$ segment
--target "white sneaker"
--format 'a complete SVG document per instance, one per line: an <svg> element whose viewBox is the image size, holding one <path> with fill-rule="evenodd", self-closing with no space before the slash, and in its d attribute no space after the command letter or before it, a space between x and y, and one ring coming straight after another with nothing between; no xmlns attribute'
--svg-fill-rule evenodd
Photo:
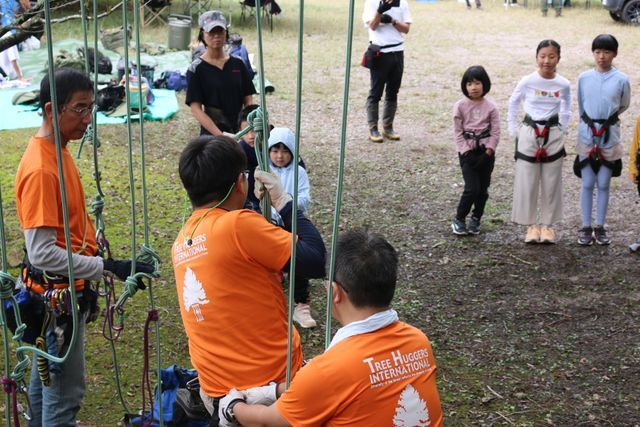
<svg viewBox="0 0 640 427"><path fill-rule="evenodd" d="M317 325L316 321L313 319L310 313L310 305L302 303L297 303L294 309L293 320L297 322L303 328L312 328Z"/></svg>

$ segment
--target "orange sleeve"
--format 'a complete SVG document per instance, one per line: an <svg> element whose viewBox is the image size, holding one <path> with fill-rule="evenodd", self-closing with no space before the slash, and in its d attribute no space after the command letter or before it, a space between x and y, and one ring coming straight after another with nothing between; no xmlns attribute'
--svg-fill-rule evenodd
<svg viewBox="0 0 640 427"><path fill-rule="evenodd" d="M274 270L281 270L289 259L291 252L291 234L285 230L270 223L263 217L255 212L247 210L243 210L238 213L236 219L237 223L235 228L237 244L245 257L267 268Z"/></svg>
<svg viewBox="0 0 640 427"><path fill-rule="evenodd" d="M321 360L316 358L297 373L289 388L276 402L276 407L281 416L292 426L316 426L323 425L334 416L338 409L348 398L345 394L349 394L351 390L339 386L340 375L336 373L332 374L324 368Z"/></svg>
<svg viewBox="0 0 640 427"><path fill-rule="evenodd" d="M17 188L19 204L19 213L20 223L23 229L42 227L57 227L62 223L62 219L59 214L59 207L61 204L59 198L59 183L57 177L44 171L39 170L31 173L24 177Z"/></svg>

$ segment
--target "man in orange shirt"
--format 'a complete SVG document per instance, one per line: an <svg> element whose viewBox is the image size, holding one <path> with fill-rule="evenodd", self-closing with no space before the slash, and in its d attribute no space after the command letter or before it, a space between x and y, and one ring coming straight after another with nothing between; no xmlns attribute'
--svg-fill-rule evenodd
<svg viewBox="0 0 640 427"><path fill-rule="evenodd" d="M441 407L435 379L436 364L429 340L420 330L398 320L397 312L388 308L395 290L397 269L397 255L393 247L380 236L366 231L350 231L342 234L337 242L335 276L332 286L332 302L333 316L342 324L325 353L313 359L297 373L289 388L276 401L276 385L265 386L243 391L232 389L220 403L220 425L225 427L239 424L276 427L297 426L353 426L369 427L442 426ZM256 401L275 402L269 406L248 403Z"/></svg>
<svg viewBox="0 0 640 427"><path fill-rule="evenodd" d="M40 379L34 354L29 391L32 412L29 426L76 426L76 413L80 408L85 391L84 368L84 323L91 316L97 317L97 295L89 284L89 280L100 280L104 274L112 274L125 281L131 270L131 261L104 260L98 256L94 227L85 209L84 193L79 174L67 145L68 141L80 139L91 121L93 108L93 83L84 73L70 69L60 69L55 72L58 119L69 220L69 229L73 254L72 265L80 310L76 341L64 363L49 363L49 381ZM18 284L27 290L32 300L49 302L49 298L63 300L68 297L68 264L57 159L54 135L53 112L49 80L47 75L40 84L40 103L43 113L43 122L36 135L31 138L16 173L16 206L21 226L24 232L26 249L25 266ZM47 350L50 354L60 357L65 354L70 343L71 326L70 301L67 307L60 307L55 311L49 309L52 319L45 335ZM136 271L152 273L153 269L149 264L136 263ZM43 326L31 325L39 331Z"/></svg>
<svg viewBox="0 0 640 427"><path fill-rule="evenodd" d="M273 206L283 219L284 229L273 225L262 216L251 210L243 209L248 190L245 152L237 142L227 137L206 135L190 141L182 152L179 162L179 174L193 207L193 212L182 228L172 248L172 258L182 319L188 339L191 362L199 373L200 393L207 410L216 417L218 400L234 386L250 388L285 379L288 330L287 307L280 281L280 271L288 268L291 251L292 196L285 193L277 174L256 170L255 177L258 193L264 187L269 193ZM297 220L296 272L305 278L324 277L325 247L319 233L310 221L298 211ZM293 329L293 371L297 371L302 364L302 352L299 334Z"/></svg>

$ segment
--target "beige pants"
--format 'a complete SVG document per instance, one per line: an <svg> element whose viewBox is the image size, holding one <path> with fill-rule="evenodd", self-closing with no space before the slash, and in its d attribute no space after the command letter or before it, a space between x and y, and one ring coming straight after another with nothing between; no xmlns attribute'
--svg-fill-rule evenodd
<svg viewBox="0 0 640 427"><path fill-rule="evenodd" d="M214 398L210 396L209 396L204 392L202 388L200 388L199 393L201 398L208 413L212 415L215 408L214 403Z"/></svg>
<svg viewBox="0 0 640 427"><path fill-rule="evenodd" d="M512 213L512 221L524 225L540 224L549 226L560 221L563 215L562 196L562 173L563 157L551 163L531 163L520 159L516 159ZM534 156L538 148L534 131L530 126L522 125L519 131L518 140L518 151L528 156ZM549 139L545 147L549 157L563 149L563 134L559 127L554 127L550 129Z"/></svg>

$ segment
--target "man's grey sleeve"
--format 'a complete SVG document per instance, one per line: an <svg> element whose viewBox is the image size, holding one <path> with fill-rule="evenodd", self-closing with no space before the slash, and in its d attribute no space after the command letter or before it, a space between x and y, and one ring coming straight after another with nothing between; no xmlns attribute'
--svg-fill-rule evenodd
<svg viewBox="0 0 640 427"><path fill-rule="evenodd" d="M24 230L27 253L31 264L38 269L46 271L47 273L68 276L68 260L66 250L56 245L56 232L54 228L48 227L39 227ZM102 278L103 270L103 260L99 257L73 254L72 259L74 276L76 279L99 280Z"/></svg>

